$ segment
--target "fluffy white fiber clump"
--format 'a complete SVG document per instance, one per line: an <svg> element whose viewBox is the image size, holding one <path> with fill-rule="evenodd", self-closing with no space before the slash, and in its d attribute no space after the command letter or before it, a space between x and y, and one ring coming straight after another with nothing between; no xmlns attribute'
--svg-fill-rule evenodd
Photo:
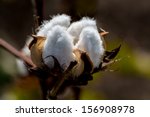
<svg viewBox="0 0 150 117"><path fill-rule="evenodd" d="M79 41L77 42L76 47L77 48L86 52L87 52L94 66L94 68L98 67L100 63L103 56L104 52L103 42L102 41L99 33L95 28L91 27L86 26L88 27L84 28L83 29L79 37Z"/></svg>
<svg viewBox="0 0 150 117"><path fill-rule="evenodd" d="M93 19L87 17L83 17L80 21L75 22L71 24L69 28L67 30L72 37L74 41L75 47L88 53L89 56L92 62L93 62L94 68L99 66L100 63L103 55L104 53L104 49L102 40L97 28L96 23L97 22Z"/></svg>
<svg viewBox="0 0 150 117"><path fill-rule="evenodd" d="M65 28L67 28L70 24L71 19L70 16L63 14L61 15L57 15L52 17L52 19L48 21L44 21L42 26L39 27L39 32L38 30L37 36L45 36L46 37L48 33L48 31L52 29L54 26L59 25Z"/></svg>
<svg viewBox="0 0 150 117"><path fill-rule="evenodd" d="M48 65L49 68L53 68L54 64L54 60L50 55L54 56L59 62L61 66L64 70L69 66L71 61L74 61L73 50L73 43L69 34L65 31L63 27L56 25L58 26L53 27L51 31L48 32L46 41L45 42L43 49L43 57L42 55L45 64Z"/></svg>
<svg viewBox="0 0 150 117"><path fill-rule="evenodd" d="M97 31L96 21L93 19L91 19L87 17L83 17L80 21L73 22L67 30L72 37L73 37L74 43L75 45L79 39L79 36L83 28L87 27L88 26L95 28Z"/></svg>

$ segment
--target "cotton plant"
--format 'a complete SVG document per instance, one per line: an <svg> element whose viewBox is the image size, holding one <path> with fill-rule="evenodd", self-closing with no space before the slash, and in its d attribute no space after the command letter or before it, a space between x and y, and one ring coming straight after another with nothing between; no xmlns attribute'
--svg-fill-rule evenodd
<svg viewBox="0 0 150 117"><path fill-rule="evenodd" d="M52 86L47 86L46 89L45 95L49 95L49 98L53 98L57 96L62 85L67 81L71 83L68 85L84 85L88 83L88 81L92 79L92 74L106 68L108 64L113 62L110 62L117 54L119 52L120 46L110 52L105 50L103 38L98 31L98 28L96 24L96 20L92 19L88 17L84 17L80 20L75 22L70 23L72 19L67 15L63 14L54 16L51 20L42 22L44 23L40 26L39 26L37 34L32 35L33 38L29 45L30 55L33 62L36 66L35 68L30 68L31 71L38 74L39 77L47 77L45 78L39 78L45 80L45 81L49 78L55 82Z"/></svg>

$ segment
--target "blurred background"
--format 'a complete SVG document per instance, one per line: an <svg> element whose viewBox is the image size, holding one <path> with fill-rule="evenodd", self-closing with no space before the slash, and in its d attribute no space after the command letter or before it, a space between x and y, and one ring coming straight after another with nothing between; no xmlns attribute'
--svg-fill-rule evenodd
<svg viewBox="0 0 150 117"><path fill-rule="evenodd" d="M88 85L81 87L80 98L78 99L111 99L115 100L130 99L150 99L150 0L83 0L35 0L36 2L40 2L40 5L38 7L41 11L40 13L44 20L48 19L52 16L58 14L66 13L72 17L72 21L78 20L85 16L93 17L97 22L98 27L102 28L109 32L109 35L105 36L107 46L107 50L111 50L121 44L122 46L117 58L121 58L121 61L111 66L108 71L104 71L94 74L94 79L88 83ZM34 22L33 17L33 0L0 0L0 38L2 38L19 50L23 47L28 36L32 34L33 22ZM19 72L20 70L17 66L16 62L16 58L8 52L1 48L0 49L0 99L41 99L41 94L38 79L34 76L27 76L23 75ZM67 89L63 99L74 99L71 90ZM109 71L113 70L113 72Z"/></svg>

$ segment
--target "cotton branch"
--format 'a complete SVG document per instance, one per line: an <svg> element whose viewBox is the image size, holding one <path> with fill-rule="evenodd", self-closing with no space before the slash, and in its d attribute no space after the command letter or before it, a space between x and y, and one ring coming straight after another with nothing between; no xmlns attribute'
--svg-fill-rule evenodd
<svg viewBox="0 0 150 117"><path fill-rule="evenodd" d="M0 47L1 47L16 57L24 61L27 65L29 67L32 69L32 68L36 68L36 66L29 57L25 56L22 52L18 51L18 50L8 43L3 39L0 38ZM42 91L43 99L48 99L46 98L47 96L47 88L46 81L47 77L46 75L45 77L45 73L40 75L41 76L38 76L39 72L38 70L36 71L35 69L33 72L31 71L33 73L37 76L40 82L41 89ZM53 82L51 81L50 81L51 83ZM46 79L44 78L46 77Z"/></svg>
<svg viewBox="0 0 150 117"><path fill-rule="evenodd" d="M33 10L34 18L34 31L36 31L36 29L37 29L40 24L41 26L41 24L43 20L43 5L44 3L43 2L45 1L41 0L31 0Z"/></svg>
<svg viewBox="0 0 150 117"><path fill-rule="evenodd" d="M3 41L5 40L0 38L0 47L4 48L5 50L9 52L16 57L23 60L26 64L32 67L35 67L36 66L29 57L25 56L22 52L19 51L15 48L5 41Z"/></svg>

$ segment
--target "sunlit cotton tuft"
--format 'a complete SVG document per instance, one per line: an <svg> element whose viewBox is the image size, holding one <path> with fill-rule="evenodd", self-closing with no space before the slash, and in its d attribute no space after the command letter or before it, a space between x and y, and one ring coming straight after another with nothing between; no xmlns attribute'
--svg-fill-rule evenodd
<svg viewBox="0 0 150 117"><path fill-rule="evenodd" d="M56 25L58 26L53 27L51 31L48 32L46 40L43 48L43 52L42 56L45 64L48 65L49 68L53 68L54 66L54 61L52 57L51 56L51 55L55 57L56 58L63 69L66 70L68 66L69 66L71 61L74 61L73 50L73 43L70 36L66 31L65 29L60 26Z"/></svg>
<svg viewBox="0 0 150 117"><path fill-rule="evenodd" d="M45 36L46 37L48 33L48 31L52 29L54 26L59 25L65 28L68 28L70 24L70 20L71 20L70 16L63 14L61 15L57 15L52 17L52 19L48 21L44 21L42 25L42 26L39 27L39 32L38 30L37 36Z"/></svg>
<svg viewBox="0 0 150 117"><path fill-rule="evenodd" d="M77 48L86 52L87 52L94 66L94 68L98 67L101 61L104 54L104 50L105 52L103 45L103 41L102 41L99 33L95 28L91 27L86 27L85 29L84 27L79 37L79 41L77 42L76 47Z"/></svg>
<svg viewBox="0 0 150 117"><path fill-rule="evenodd" d="M94 28L97 29L96 22L95 20L87 17L83 17L80 21L73 22L69 27L67 30L72 37L73 37L74 43L75 45L79 39L79 36L83 28L88 27L89 27L89 26Z"/></svg>

